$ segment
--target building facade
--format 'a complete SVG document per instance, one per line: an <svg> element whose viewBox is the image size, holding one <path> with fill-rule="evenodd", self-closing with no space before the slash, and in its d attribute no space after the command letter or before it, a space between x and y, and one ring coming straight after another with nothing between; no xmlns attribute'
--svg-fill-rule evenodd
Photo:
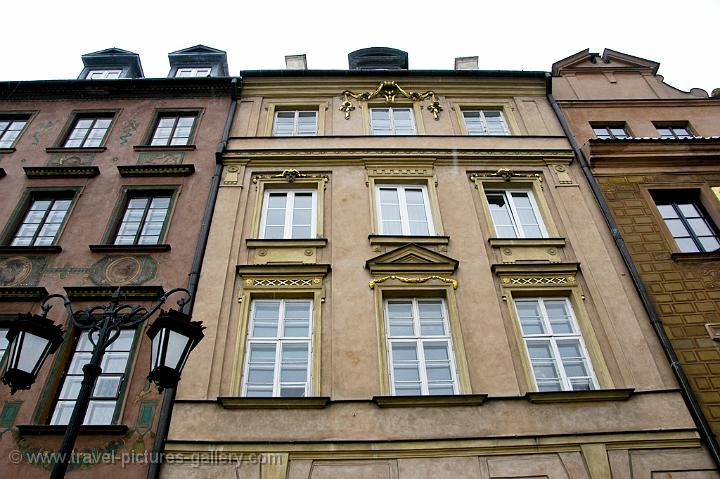
<svg viewBox="0 0 720 479"><path fill-rule="evenodd" d="M509 477L594 478L633 477L718 477L648 318L566 136L546 96L548 85L544 72L408 71L407 54L391 49L368 49L350 54L351 71L242 71L242 92L222 158L223 170L193 315L207 326L205 338L187 362L174 408L160 477L364 478Z"/></svg>
<svg viewBox="0 0 720 479"><path fill-rule="evenodd" d="M720 222L720 100L717 89L712 96L699 89L683 92L665 83L658 73L659 63L610 50L600 55L585 50L553 64L553 89L570 127L593 173L652 302L668 338L715 438L720 431L720 357L718 327L720 320L720 247L718 226Z"/></svg>
<svg viewBox="0 0 720 479"><path fill-rule="evenodd" d="M77 80L0 82L0 274L0 362L6 351L5 333L19 313L40 313L40 299L51 293L67 294L76 309L106 303L119 286L121 301L147 305L171 288L187 286L201 233L202 220L216 166L215 152L224 130L234 85L228 76L224 52L199 46L170 54L170 78L144 79L138 55L115 48L82 56L85 67ZM73 477L98 477L104 474L139 478L147 476L146 452L152 451L162 397L146 379L150 364L150 342L143 326L122 331L106 356L75 450L81 453L72 459L69 474ZM65 340L57 352L49 357L30 390L11 393L5 385L0 386L0 474L4 477L47 477L78 394L83 364L87 362L92 348L86 334L68 325L62 301L54 300L48 317L66 328ZM190 68L208 68L208 73L181 79L180 70ZM132 453L140 455L136 462L129 458ZM172 297L166 307L176 307Z"/></svg>

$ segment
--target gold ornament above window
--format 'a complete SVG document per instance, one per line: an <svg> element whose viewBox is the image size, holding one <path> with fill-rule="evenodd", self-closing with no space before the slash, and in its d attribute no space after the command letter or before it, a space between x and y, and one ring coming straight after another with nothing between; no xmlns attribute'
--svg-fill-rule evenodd
<svg viewBox="0 0 720 479"><path fill-rule="evenodd" d="M354 110L355 106L351 103L351 98L361 101L367 101L381 97L385 98L386 103L394 103L397 96L401 96L412 101L422 101L429 97L431 98L431 104L426 108L432 113L435 120L439 120L439 113L443 110L436 98L434 91L430 90L423 93L413 92L408 92L401 87L394 81L381 81L377 89L371 92L358 93L354 93L349 90L343 90L344 100L339 109L345 113L345 120L350 119L350 112Z"/></svg>

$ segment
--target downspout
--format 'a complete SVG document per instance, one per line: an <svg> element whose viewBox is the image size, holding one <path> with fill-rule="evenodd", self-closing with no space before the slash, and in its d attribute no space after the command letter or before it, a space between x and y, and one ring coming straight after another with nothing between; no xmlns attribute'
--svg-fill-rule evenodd
<svg viewBox="0 0 720 479"><path fill-rule="evenodd" d="M231 100L221 141L217 145L215 155L215 169L203 217L192 267L189 277L187 288L191 294L191 299L183 308L184 313L191 315L194 307L195 295L197 291L203 259L205 254L213 213L217 198L223 165L222 160L222 154L226 147L233 119L235 115L237 104L238 78L232 78L231 83ZM164 447L167 437L171 420L172 410L176 394L176 388L167 388L164 392L153 449L150 458L147 479L158 479L163 456Z"/></svg>
<svg viewBox="0 0 720 479"><path fill-rule="evenodd" d="M579 147L562 111L552 93L552 76L546 72L546 91L547 97L567 137L598 204L611 233L651 322L680 387L681 394L699 431L700 436L707 447L715 463L716 467L720 468L720 448L693 392L669 339L666 334L659 316L627 248L619 229L603 196L587 161Z"/></svg>

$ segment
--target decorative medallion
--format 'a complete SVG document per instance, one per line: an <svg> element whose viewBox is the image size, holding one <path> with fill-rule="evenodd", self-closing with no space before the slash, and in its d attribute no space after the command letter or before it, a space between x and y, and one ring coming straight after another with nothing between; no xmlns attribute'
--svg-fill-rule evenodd
<svg viewBox="0 0 720 479"><path fill-rule="evenodd" d="M27 257L21 256L15 256L13 257L0 257L0 287L32 286L36 286L43 273L47 263L47 258L40 256Z"/></svg>
<svg viewBox="0 0 720 479"><path fill-rule="evenodd" d="M281 173L273 175L254 175L252 179L253 184L257 184L260 179L285 179L288 183L292 183L299 178L304 179L321 180L326 184L329 180L329 176L324 174L316 174L302 173L296 169L284 169ZM226 183L227 181L227 175L226 177Z"/></svg>
<svg viewBox="0 0 720 479"><path fill-rule="evenodd" d="M515 178L525 178L534 180L537 179L542 183L542 176L538 173L521 174L507 168L501 168L495 172L482 172L472 173L469 180L474 181L485 178L500 178L507 182L508 182Z"/></svg>
<svg viewBox="0 0 720 479"><path fill-rule="evenodd" d="M408 92L398 85L396 81L381 81L376 90L371 92L358 93L354 93L349 90L343 91L344 100L340 106L339 110L345 113L345 120L350 119L350 112L356 109L351 102L351 98L361 101L368 101L380 97L384 97L386 103L394 103L397 96L401 96L412 101L422 101L429 97L431 98L431 104L426 108L432 113L435 120L439 120L439 113L443 110L436 98L434 91L430 90L423 93L413 92Z"/></svg>
<svg viewBox="0 0 720 479"><path fill-rule="evenodd" d="M88 166L92 165L95 159L95 153L56 153L51 155L46 166Z"/></svg>
<svg viewBox="0 0 720 479"><path fill-rule="evenodd" d="M102 286L140 285L155 277L157 269L157 264L151 256L145 255L138 256L106 256L92 266L90 271L89 278L95 285Z"/></svg>

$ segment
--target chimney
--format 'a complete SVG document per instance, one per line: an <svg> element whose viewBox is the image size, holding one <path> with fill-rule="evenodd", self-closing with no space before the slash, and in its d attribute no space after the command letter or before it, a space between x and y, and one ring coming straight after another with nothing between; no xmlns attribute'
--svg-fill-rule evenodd
<svg viewBox="0 0 720 479"><path fill-rule="evenodd" d="M289 55L285 56L286 69L291 70L307 70L307 63L305 54L298 55Z"/></svg>
<svg viewBox="0 0 720 479"><path fill-rule="evenodd" d="M478 56L472 56L468 57L455 57L455 70L479 70L478 63Z"/></svg>
<svg viewBox="0 0 720 479"><path fill-rule="evenodd" d="M396 49L384 47L372 47L358 50L348 54L349 66L349 70L408 70L408 56L407 52Z"/></svg>

